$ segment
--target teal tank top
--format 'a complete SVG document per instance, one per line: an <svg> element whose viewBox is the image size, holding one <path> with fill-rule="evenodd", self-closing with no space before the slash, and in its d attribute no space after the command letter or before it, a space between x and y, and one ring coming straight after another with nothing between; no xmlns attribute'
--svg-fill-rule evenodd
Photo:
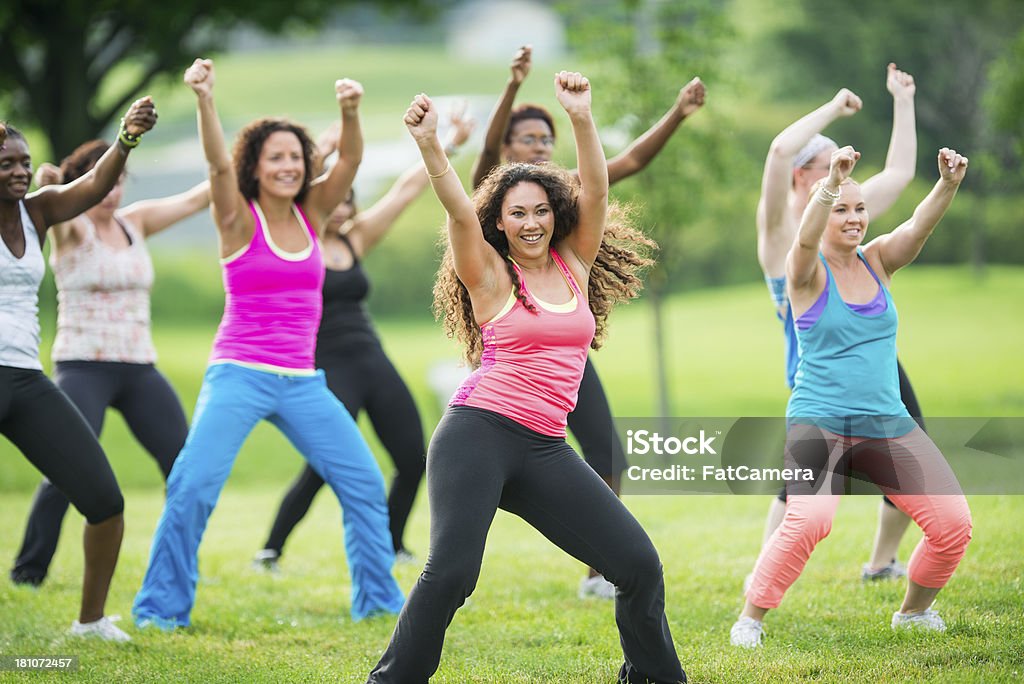
<svg viewBox="0 0 1024 684"><path fill-rule="evenodd" d="M900 398L896 352L897 310L889 292L867 262L859 248L856 252L885 295L886 307L882 314L871 316L856 312L842 300L832 274L823 256L818 254L826 272L827 301L819 319L804 331L795 326L799 350L799 362L795 377L795 384L787 409L787 423L813 425L841 435L874 438L897 437L909 433L916 425Z"/></svg>

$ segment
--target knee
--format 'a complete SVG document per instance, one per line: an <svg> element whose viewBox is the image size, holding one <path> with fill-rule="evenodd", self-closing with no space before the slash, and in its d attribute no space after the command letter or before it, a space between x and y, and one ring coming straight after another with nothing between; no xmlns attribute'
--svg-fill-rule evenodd
<svg viewBox="0 0 1024 684"><path fill-rule="evenodd" d="M442 563L433 563L428 559L420 578L419 583L429 588L445 601L461 601L470 596L475 589L479 576L481 564L478 559L475 563L470 559L452 559Z"/></svg>
<svg viewBox="0 0 1024 684"><path fill-rule="evenodd" d="M122 515L124 510L124 501L123 496L119 489L115 489L99 497L89 508L89 510L83 510L82 512L88 523L94 525L102 523Z"/></svg>
<svg viewBox="0 0 1024 684"><path fill-rule="evenodd" d="M832 527L833 515L831 509L821 506L802 507L794 509L791 505L787 510L783 523L784 529L816 544L830 534Z"/></svg>
<svg viewBox="0 0 1024 684"><path fill-rule="evenodd" d="M663 567L658 552L650 541L646 540L645 544L640 544L620 556L621 563L603 573L608 580L624 591L629 591L631 587L642 586L663 581Z"/></svg>
<svg viewBox="0 0 1024 684"><path fill-rule="evenodd" d="M957 504L949 507L937 518L933 524L927 526L924 530L930 544L936 553L946 558L955 559L962 558L971 539L973 526L971 515L965 499L961 499Z"/></svg>

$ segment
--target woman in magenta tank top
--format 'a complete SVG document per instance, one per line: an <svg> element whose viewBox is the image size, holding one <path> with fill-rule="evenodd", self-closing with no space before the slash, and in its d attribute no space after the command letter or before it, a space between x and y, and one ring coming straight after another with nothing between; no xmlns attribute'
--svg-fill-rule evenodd
<svg viewBox="0 0 1024 684"><path fill-rule="evenodd" d="M368 678L373 683L425 684L438 667L446 628L477 582L488 529L498 507L520 516L565 551L603 573L617 588L615 609L625 661L618 675L621 682L685 682L664 612L664 586L659 556L643 529L600 478L565 441L566 417L575 405L588 350L601 335L612 303L635 296L641 287L637 272L651 262L634 250L653 244L608 210L608 169L591 114L589 81L577 73L562 72L555 78L555 94L572 121L579 163L579 184L564 170L545 165L513 164L496 168L469 199L445 155L436 134L437 111L427 96L417 95L404 119L419 147L433 188L447 211L449 244L435 288L435 308L445 319L446 330L466 345L468 360L477 368L455 394L428 447L427 478L431 517L431 540L427 563L400 616L388 648Z"/></svg>
<svg viewBox="0 0 1024 684"><path fill-rule="evenodd" d="M323 373L314 366L315 337L321 316L324 267L319 240L329 214L347 195L363 152L357 107L363 90L355 81L340 80L334 85L342 119L338 161L330 171L314 179L315 145L303 128L283 119L259 119L240 131L232 156L228 152L213 101L214 71L212 61L197 59L184 76L197 97L200 135L210 170L212 211L218 231L225 292L225 308L186 442L170 474L165 508L154 537L148 569L132 609L137 625L171 629L190 624L198 573L197 555L201 537L238 451L255 424L265 418L280 429L335 492L343 509L344 538L352 584L351 613L354 620L379 612L397 613L405 600L390 571L395 558L389 533L383 476L348 412L327 388Z"/></svg>

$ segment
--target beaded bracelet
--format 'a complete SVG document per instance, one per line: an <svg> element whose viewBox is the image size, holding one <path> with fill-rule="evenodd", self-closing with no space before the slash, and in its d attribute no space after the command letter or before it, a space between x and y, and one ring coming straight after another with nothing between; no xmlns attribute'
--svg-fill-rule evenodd
<svg viewBox="0 0 1024 684"><path fill-rule="evenodd" d="M143 134L134 135L128 132L124 117L121 120L118 138L120 142L130 149L137 147L142 138Z"/></svg>

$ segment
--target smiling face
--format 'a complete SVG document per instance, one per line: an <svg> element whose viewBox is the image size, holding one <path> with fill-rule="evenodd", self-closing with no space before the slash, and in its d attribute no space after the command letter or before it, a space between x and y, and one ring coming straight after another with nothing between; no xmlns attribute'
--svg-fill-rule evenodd
<svg viewBox="0 0 1024 684"><path fill-rule="evenodd" d="M510 129L508 141L503 146L503 155L507 161L536 164L551 162L554 144L554 135L552 129L545 120L538 118L521 119L514 123Z"/></svg>
<svg viewBox="0 0 1024 684"><path fill-rule="evenodd" d="M32 175L32 162L27 142L22 138L9 136L0 152L0 199L16 201L24 198L28 191Z"/></svg>
<svg viewBox="0 0 1024 684"><path fill-rule="evenodd" d="M255 170L255 177L258 183L260 195L269 195L293 199L299 194L303 187L305 176L305 168L302 144L297 136L289 131L275 131L268 136L261 149Z"/></svg>
<svg viewBox="0 0 1024 684"><path fill-rule="evenodd" d="M869 219L859 184L849 179L840 186L840 198L830 211L827 227L824 236L824 242L834 247L844 249L855 248L861 244L866 234Z"/></svg>
<svg viewBox="0 0 1024 684"><path fill-rule="evenodd" d="M501 217L497 223L498 229L504 233L509 245L509 252L513 259L537 258L547 254L551 241L554 228L554 213L547 194L541 185L533 182L521 182L508 190L502 202Z"/></svg>

